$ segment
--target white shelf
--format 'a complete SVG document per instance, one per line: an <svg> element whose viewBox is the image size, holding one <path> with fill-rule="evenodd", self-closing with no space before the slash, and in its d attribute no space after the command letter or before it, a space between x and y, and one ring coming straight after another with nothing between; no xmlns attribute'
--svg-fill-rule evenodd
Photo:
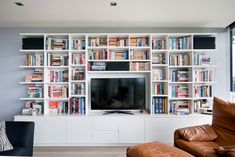
<svg viewBox="0 0 235 157"><path fill-rule="evenodd" d="M192 52L194 50L192 49L179 49L181 50L175 49L169 49L168 51L169 53L173 53L174 55L174 52L181 53Z"/></svg>
<svg viewBox="0 0 235 157"><path fill-rule="evenodd" d="M152 64L152 67L167 67L169 65L167 64Z"/></svg>
<svg viewBox="0 0 235 157"><path fill-rule="evenodd" d="M192 84L193 82L192 81L184 82L173 82L169 81L169 84Z"/></svg>
<svg viewBox="0 0 235 157"><path fill-rule="evenodd" d="M70 83L68 82L47 82L44 84L53 85L68 85Z"/></svg>
<svg viewBox="0 0 235 157"><path fill-rule="evenodd" d="M132 59L129 61L134 62L148 62L152 61L148 59L144 60L145 59L141 60L134 60Z"/></svg>
<svg viewBox="0 0 235 157"><path fill-rule="evenodd" d="M70 52L75 53L85 53L87 51L85 50L69 50Z"/></svg>
<svg viewBox="0 0 235 157"><path fill-rule="evenodd" d="M172 97L168 99L171 100L193 100L193 98L189 97L175 97L177 98Z"/></svg>
<svg viewBox="0 0 235 157"><path fill-rule="evenodd" d="M33 68L44 68L44 66L20 66L20 68L30 68L28 69Z"/></svg>
<svg viewBox="0 0 235 157"><path fill-rule="evenodd" d="M195 82L195 81L192 83L197 84L216 84L218 82L212 81L207 81Z"/></svg>
<svg viewBox="0 0 235 157"><path fill-rule="evenodd" d="M164 82L168 83L170 81L166 80L152 80L153 83Z"/></svg>
<svg viewBox="0 0 235 157"><path fill-rule="evenodd" d="M50 101L68 101L70 99L68 98L45 98L45 100Z"/></svg>
<svg viewBox="0 0 235 157"><path fill-rule="evenodd" d="M108 46L108 49L113 50L124 50L129 49L129 46Z"/></svg>
<svg viewBox="0 0 235 157"><path fill-rule="evenodd" d="M152 97L168 97L168 95L154 95L153 93Z"/></svg>
<svg viewBox="0 0 235 157"><path fill-rule="evenodd" d="M87 49L97 50L100 49L108 49L108 46L105 46L93 47L88 46Z"/></svg>
<svg viewBox="0 0 235 157"><path fill-rule="evenodd" d="M64 53L68 53L70 51L68 50L48 50L48 49L44 51L49 52Z"/></svg>
<svg viewBox="0 0 235 157"><path fill-rule="evenodd" d="M213 99L213 97L195 97L192 99L196 100L207 99L208 100Z"/></svg>
<svg viewBox="0 0 235 157"><path fill-rule="evenodd" d="M193 52L205 53L206 52L214 52L218 50L215 49L193 49Z"/></svg>
<svg viewBox="0 0 235 157"><path fill-rule="evenodd" d="M25 50L21 49L20 52L31 53L31 52L34 53L42 53L46 50L40 50L30 49L32 50L28 49L30 50Z"/></svg>
<svg viewBox="0 0 235 157"><path fill-rule="evenodd" d="M151 49L151 47L149 46L130 46L130 49Z"/></svg>
<svg viewBox="0 0 235 157"><path fill-rule="evenodd" d="M34 100L37 101L43 101L45 99L43 98L20 98L20 100L27 101L33 100L32 101Z"/></svg>
<svg viewBox="0 0 235 157"><path fill-rule="evenodd" d="M183 66L179 65L175 66L170 65L169 68L192 68L194 66L190 65L181 65Z"/></svg>
<svg viewBox="0 0 235 157"><path fill-rule="evenodd" d="M56 69L60 69L63 68L61 69L68 68L69 68L69 66L45 66L45 68Z"/></svg>
<svg viewBox="0 0 235 157"><path fill-rule="evenodd" d="M33 84L44 84L44 82L18 82L21 84L26 84L24 85Z"/></svg>
<svg viewBox="0 0 235 157"><path fill-rule="evenodd" d="M163 53L163 52L167 53L168 49L152 49L152 53Z"/></svg>
<svg viewBox="0 0 235 157"><path fill-rule="evenodd" d="M69 82L74 83L85 83L87 81L83 80L72 80Z"/></svg>
<svg viewBox="0 0 235 157"><path fill-rule="evenodd" d="M72 67L83 67L87 65L83 64L73 65L75 64L69 66Z"/></svg>
<svg viewBox="0 0 235 157"><path fill-rule="evenodd" d="M193 68L216 68L218 66L216 65L193 65Z"/></svg>

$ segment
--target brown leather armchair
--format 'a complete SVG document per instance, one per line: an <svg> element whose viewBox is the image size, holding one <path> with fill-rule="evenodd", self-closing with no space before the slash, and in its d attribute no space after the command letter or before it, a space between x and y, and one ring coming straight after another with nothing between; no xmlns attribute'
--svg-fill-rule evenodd
<svg viewBox="0 0 235 157"><path fill-rule="evenodd" d="M215 97L213 101L213 112L212 125L207 124L205 125L189 127L185 128L177 129L174 134L174 145L179 148L195 156L200 157L211 157L226 156L235 157L235 104L227 102Z"/></svg>

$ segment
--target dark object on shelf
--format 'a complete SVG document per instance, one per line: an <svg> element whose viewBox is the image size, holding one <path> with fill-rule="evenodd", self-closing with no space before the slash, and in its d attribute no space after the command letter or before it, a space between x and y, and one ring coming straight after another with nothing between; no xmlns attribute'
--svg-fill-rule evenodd
<svg viewBox="0 0 235 157"><path fill-rule="evenodd" d="M129 63L127 62L107 62L106 69L106 71L129 71Z"/></svg>
<svg viewBox="0 0 235 157"><path fill-rule="evenodd" d="M33 148L34 130L34 122L21 122L11 121L7 121L6 124L6 133L10 142L12 145L14 149L0 152L0 156L33 156Z"/></svg>
<svg viewBox="0 0 235 157"><path fill-rule="evenodd" d="M215 37L205 36L194 36L193 41L193 48L196 49L215 49L215 43L216 45L215 41Z"/></svg>
<svg viewBox="0 0 235 157"><path fill-rule="evenodd" d="M33 37L35 38L23 38L22 41L22 49L26 50L28 49L32 49L36 50L35 49L39 50L43 50L44 48L44 38L42 37L37 37L39 38Z"/></svg>

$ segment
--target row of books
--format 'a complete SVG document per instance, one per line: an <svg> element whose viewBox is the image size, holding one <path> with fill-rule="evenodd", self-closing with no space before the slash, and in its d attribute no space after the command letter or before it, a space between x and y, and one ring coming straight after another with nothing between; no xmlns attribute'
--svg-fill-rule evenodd
<svg viewBox="0 0 235 157"><path fill-rule="evenodd" d="M187 115L191 113L191 109L190 102L186 100L173 100L175 101L170 101L170 108L169 112L174 114L181 115Z"/></svg>
<svg viewBox="0 0 235 157"><path fill-rule="evenodd" d="M71 86L71 94L74 95L85 95L85 84L83 83L73 83Z"/></svg>
<svg viewBox="0 0 235 157"><path fill-rule="evenodd" d="M152 86L152 94L155 95L163 95L165 92L165 88L164 90L165 86L164 88L164 83L153 83Z"/></svg>
<svg viewBox="0 0 235 157"><path fill-rule="evenodd" d="M50 82L68 82L68 70L67 69L65 70L51 70L50 73Z"/></svg>
<svg viewBox="0 0 235 157"><path fill-rule="evenodd" d="M159 69L152 69L152 80L154 81L161 80L165 80L166 78L166 71L163 69L157 68Z"/></svg>
<svg viewBox="0 0 235 157"><path fill-rule="evenodd" d="M49 37L46 39L46 44L47 50L68 50L69 48L69 43L68 39L57 39Z"/></svg>
<svg viewBox="0 0 235 157"><path fill-rule="evenodd" d="M212 81L212 70L194 70L194 81L197 82L207 82Z"/></svg>
<svg viewBox="0 0 235 157"><path fill-rule="evenodd" d="M85 53L75 53L73 54L72 55L72 64L75 65L80 65L85 64Z"/></svg>
<svg viewBox="0 0 235 157"><path fill-rule="evenodd" d="M130 59L135 60L144 60L149 59L149 51L147 50L130 50Z"/></svg>
<svg viewBox="0 0 235 157"><path fill-rule="evenodd" d="M44 54L27 54L25 58L25 66L43 66L44 65L43 60L44 62L43 55Z"/></svg>
<svg viewBox="0 0 235 157"><path fill-rule="evenodd" d="M166 39L164 38L160 38L162 39L153 39L152 42L152 49L158 50L161 49L166 49Z"/></svg>
<svg viewBox="0 0 235 157"><path fill-rule="evenodd" d="M153 97L152 102L152 114L159 114L168 113L168 103L167 98L161 97Z"/></svg>
<svg viewBox="0 0 235 157"><path fill-rule="evenodd" d="M43 82L43 69L35 69L33 73L34 74L28 75L25 76L25 80L23 81L28 82Z"/></svg>
<svg viewBox="0 0 235 157"><path fill-rule="evenodd" d="M85 98L83 97L79 98L71 98L70 101L70 114L79 114L84 115L85 113Z"/></svg>
<svg viewBox="0 0 235 157"><path fill-rule="evenodd" d="M73 39L72 41L72 45L71 46L72 50L85 50L86 46L86 44L85 39Z"/></svg>
<svg viewBox="0 0 235 157"><path fill-rule="evenodd" d="M199 109L202 108L210 108L211 106L209 101L207 100L196 100L193 102L194 112L199 112Z"/></svg>
<svg viewBox="0 0 235 157"><path fill-rule="evenodd" d="M138 47L141 46L149 46L149 37L131 37L130 40L130 46Z"/></svg>
<svg viewBox="0 0 235 157"><path fill-rule="evenodd" d="M88 45L92 47L107 46L107 38L105 37L89 37L88 41Z"/></svg>
<svg viewBox="0 0 235 157"><path fill-rule="evenodd" d="M181 84L183 85L171 85L170 88L171 94L173 98L188 97L189 95L189 90L187 85Z"/></svg>
<svg viewBox="0 0 235 157"><path fill-rule="evenodd" d="M173 66L177 66L190 65L190 55L188 54L170 54L169 57L169 65Z"/></svg>
<svg viewBox="0 0 235 157"><path fill-rule="evenodd" d="M24 107L22 109L22 114L25 115L32 115L31 110L34 109L32 108L37 109L37 114L43 114L44 112L44 102L29 101L25 101Z"/></svg>
<svg viewBox="0 0 235 157"><path fill-rule="evenodd" d="M85 69L79 68L76 68L72 69L72 80L85 80Z"/></svg>
<svg viewBox="0 0 235 157"><path fill-rule="evenodd" d="M206 54L196 53L194 53L194 60L193 58L194 62L194 65L210 65L211 63L211 57Z"/></svg>
<svg viewBox="0 0 235 157"><path fill-rule="evenodd" d="M128 38L118 37L116 38L110 38L108 42L109 44L109 46L116 46L114 47L123 46L128 46Z"/></svg>
<svg viewBox="0 0 235 157"><path fill-rule="evenodd" d="M150 63L148 62L131 62L130 65L131 70L134 71L149 71L150 69Z"/></svg>
<svg viewBox="0 0 235 157"><path fill-rule="evenodd" d="M169 77L170 75L170 80L173 82L188 82L189 80L189 73L187 69L173 69L173 71L172 69L170 73Z"/></svg>
<svg viewBox="0 0 235 157"><path fill-rule="evenodd" d="M69 57L68 54L47 54L47 65L50 66L68 66Z"/></svg>
<svg viewBox="0 0 235 157"><path fill-rule="evenodd" d="M68 86L56 85L50 85L52 86L48 86L48 97L51 98L67 98L68 96Z"/></svg>
<svg viewBox="0 0 235 157"><path fill-rule="evenodd" d="M194 86L193 89L194 97L211 97L212 95L212 86L210 85L202 85L198 86Z"/></svg>
<svg viewBox="0 0 235 157"><path fill-rule="evenodd" d="M88 66L88 70L95 71L105 71L106 69L106 63L104 62L91 62L93 63L89 63Z"/></svg>
<svg viewBox="0 0 235 157"><path fill-rule="evenodd" d="M166 62L165 55L161 53L157 54L153 54L152 59L152 64L166 64Z"/></svg>
<svg viewBox="0 0 235 157"><path fill-rule="evenodd" d="M107 59L108 54L107 56L107 50L103 49L104 50L89 50L89 59L92 60L103 60Z"/></svg>
<svg viewBox="0 0 235 157"><path fill-rule="evenodd" d="M182 37L170 37L169 40L169 49L174 49L178 50L183 49L191 49L191 37L189 36L186 36Z"/></svg>
<svg viewBox="0 0 235 157"><path fill-rule="evenodd" d="M127 55L129 55L128 50L117 51L111 50L109 52L109 59L112 60L128 60L129 56Z"/></svg>
<svg viewBox="0 0 235 157"><path fill-rule="evenodd" d="M30 98L43 98L43 86L39 85L29 85L27 91L28 89L27 93L27 97Z"/></svg>
<svg viewBox="0 0 235 157"><path fill-rule="evenodd" d="M58 101L60 102L54 101L56 102L52 101L54 102L49 102L48 105L49 110L48 108L48 110L50 115L64 114L68 114L69 113L68 110L69 112L68 107L68 102Z"/></svg>

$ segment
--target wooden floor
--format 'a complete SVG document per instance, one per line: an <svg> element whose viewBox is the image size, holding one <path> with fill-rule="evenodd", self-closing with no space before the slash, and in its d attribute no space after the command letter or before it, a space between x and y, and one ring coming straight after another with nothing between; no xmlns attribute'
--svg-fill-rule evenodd
<svg viewBox="0 0 235 157"><path fill-rule="evenodd" d="M75 157L126 157L126 148L128 147L40 147L38 148L34 148L34 157Z"/></svg>

